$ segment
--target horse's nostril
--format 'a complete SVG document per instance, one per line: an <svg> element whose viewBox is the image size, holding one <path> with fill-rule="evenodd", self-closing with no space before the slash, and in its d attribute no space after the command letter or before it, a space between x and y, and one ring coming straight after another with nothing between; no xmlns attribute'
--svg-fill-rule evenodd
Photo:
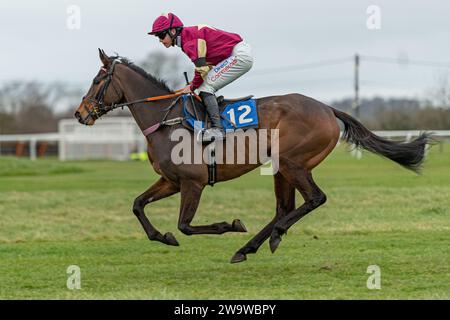
<svg viewBox="0 0 450 320"><path fill-rule="evenodd" d="M74 116L76 117L74 118L80 119L80 113L79 112L75 112Z"/></svg>

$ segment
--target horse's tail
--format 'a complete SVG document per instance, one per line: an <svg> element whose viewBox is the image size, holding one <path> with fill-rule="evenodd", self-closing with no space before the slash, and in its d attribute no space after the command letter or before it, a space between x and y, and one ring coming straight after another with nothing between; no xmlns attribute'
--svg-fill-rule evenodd
<svg viewBox="0 0 450 320"><path fill-rule="evenodd" d="M347 114L331 107L336 117L344 123L344 129L343 138L346 142L354 144L357 147L361 147L373 153L381 155L394 161L406 168L418 173L420 171L425 155L425 149L432 139L429 133L422 133L419 137L412 141L407 143L398 142L385 139L374 134L354 118Z"/></svg>

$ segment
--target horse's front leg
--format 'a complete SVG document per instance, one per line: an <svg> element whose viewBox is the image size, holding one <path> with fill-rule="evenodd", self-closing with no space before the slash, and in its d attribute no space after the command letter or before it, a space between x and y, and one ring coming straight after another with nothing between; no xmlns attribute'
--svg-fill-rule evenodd
<svg viewBox="0 0 450 320"><path fill-rule="evenodd" d="M183 181L181 184L181 203L178 227L180 231L187 235L204 234L222 234L226 232L248 232L240 220L236 219L231 224L226 222L215 223L210 225L192 226L191 223L194 217L200 201L201 196L204 186L194 181Z"/></svg>
<svg viewBox="0 0 450 320"><path fill-rule="evenodd" d="M176 239L173 234L169 232L163 235L152 225L146 216L144 210L145 206L150 203L154 202L172 195L180 191L179 187L170 182L163 178L161 178L147 190L142 194L135 199L133 207L133 212L136 216L144 229L149 239L161 242L168 245L178 246L179 245Z"/></svg>

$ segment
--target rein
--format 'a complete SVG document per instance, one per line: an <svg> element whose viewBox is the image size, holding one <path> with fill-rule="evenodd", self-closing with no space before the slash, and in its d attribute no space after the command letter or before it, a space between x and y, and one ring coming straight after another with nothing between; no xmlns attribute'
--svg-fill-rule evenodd
<svg viewBox="0 0 450 320"><path fill-rule="evenodd" d="M106 106L107 109L108 107L108 111L109 111L129 105L131 105L139 103L152 102L156 101L172 99L173 98L177 98L185 94L181 92L184 89L180 89L171 94L164 95L151 97L133 101L120 104L114 104L110 106ZM202 101L200 97L196 94L192 93L195 98L199 101L201 102Z"/></svg>
<svg viewBox="0 0 450 320"><path fill-rule="evenodd" d="M171 126L182 123L182 121L185 119L181 117L173 119L166 120L171 110L176 104L179 101L180 97L184 95L182 92L183 89L180 89L171 94L151 97L130 102L121 104L115 104L109 107L108 112L117 108L138 103L151 102L165 100L169 99L176 98L171 104L170 106L165 109L166 112L162 120L154 125L142 131L145 137L146 137L155 132L162 126L167 125ZM199 101L202 102L202 100L199 96L194 93L191 94Z"/></svg>

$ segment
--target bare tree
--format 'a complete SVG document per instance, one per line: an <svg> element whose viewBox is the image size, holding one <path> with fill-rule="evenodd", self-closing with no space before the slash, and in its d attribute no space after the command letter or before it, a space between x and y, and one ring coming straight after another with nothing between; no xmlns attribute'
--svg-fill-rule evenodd
<svg viewBox="0 0 450 320"><path fill-rule="evenodd" d="M15 118L12 114L4 112L5 111L0 111L0 135L5 134L11 134L15 132L16 132L16 127Z"/></svg>
<svg viewBox="0 0 450 320"><path fill-rule="evenodd" d="M19 110L20 102L20 97L24 83L20 81L12 81L7 83L0 88L0 111L9 114L13 114Z"/></svg>
<svg viewBox="0 0 450 320"><path fill-rule="evenodd" d="M57 119L55 116L56 107L61 100L66 97L67 92L65 83L51 83L45 84L38 82L11 81L0 88L0 133L33 133L52 132L57 130Z"/></svg>
<svg viewBox="0 0 450 320"><path fill-rule="evenodd" d="M450 71L440 71L436 76L435 85L430 91L431 98L434 102L436 106L441 107L450 107Z"/></svg>

